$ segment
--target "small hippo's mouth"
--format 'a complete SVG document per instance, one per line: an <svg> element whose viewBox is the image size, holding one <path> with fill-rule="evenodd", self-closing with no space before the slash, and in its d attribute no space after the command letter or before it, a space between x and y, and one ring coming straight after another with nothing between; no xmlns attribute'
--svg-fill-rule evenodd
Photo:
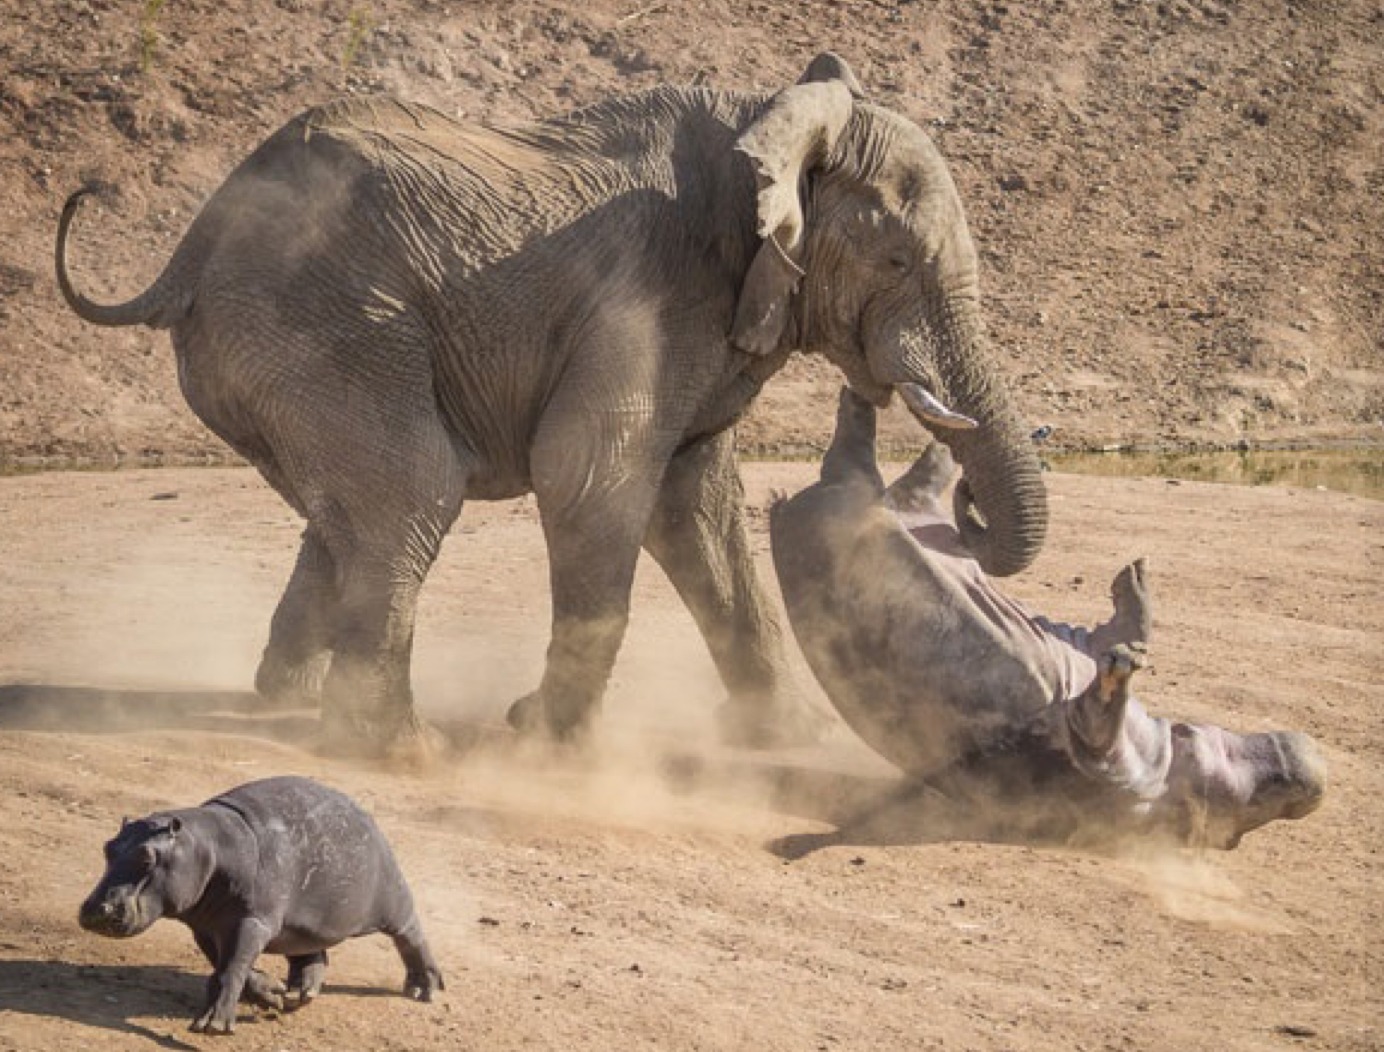
<svg viewBox="0 0 1384 1052"><path fill-rule="evenodd" d="M131 896L122 903L107 901L84 903L79 913L79 924L84 930L109 938L130 938L145 932L157 918L146 915L137 896Z"/></svg>

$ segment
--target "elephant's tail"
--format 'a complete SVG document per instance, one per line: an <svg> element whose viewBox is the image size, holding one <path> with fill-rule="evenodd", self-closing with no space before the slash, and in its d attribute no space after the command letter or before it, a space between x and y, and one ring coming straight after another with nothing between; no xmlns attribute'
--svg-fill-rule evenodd
<svg viewBox="0 0 1384 1052"><path fill-rule="evenodd" d="M64 298L73 311L89 323L105 326L124 326L142 324L155 328L167 328L187 311L186 298L176 295L170 286L168 269L147 290L125 303L108 305L96 303L75 288L68 273L67 249L70 227L83 199L98 189L89 184L74 192L65 203L59 223L55 253L56 276Z"/></svg>

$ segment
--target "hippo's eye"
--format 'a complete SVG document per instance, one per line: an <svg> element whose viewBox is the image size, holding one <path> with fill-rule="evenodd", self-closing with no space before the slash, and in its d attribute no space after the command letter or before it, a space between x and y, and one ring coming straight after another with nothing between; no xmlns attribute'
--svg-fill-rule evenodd
<svg viewBox="0 0 1384 1052"><path fill-rule="evenodd" d="M158 859L157 853L153 846L147 843L141 846L138 857L139 865L142 870L148 870L153 869Z"/></svg>

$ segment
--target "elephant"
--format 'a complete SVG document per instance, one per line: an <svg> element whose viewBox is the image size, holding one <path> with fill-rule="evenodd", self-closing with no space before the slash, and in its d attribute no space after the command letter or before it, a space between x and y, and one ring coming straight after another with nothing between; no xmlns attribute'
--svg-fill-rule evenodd
<svg viewBox="0 0 1384 1052"><path fill-rule="evenodd" d="M512 726L540 736L579 741L592 727L627 624L633 574L641 548L654 556L691 612L730 696L717 715L726 740L758 746L796 735L810 719L788 671L781 619L755 576L733 429L765 382L795 353L824 355L861 394L882 407L898 389L918 420L949 443L967 472L957 519L990 573L1016 573L1038 554L1048 517L1039 463L989 352L980 311L977 258L956 187L940 152L916 124L867 100L850 66L829 51L813 59L798 82L770 95L668 85L525 125L460 124L429 108L383 96L346 98L302 113L259 146L208 200L149 289L120 304L98 304L73 287L66 257L70 226L87 188L67 200L56 235L56 275L67 304L90 324L169 329L183 395L200 420L254 466L306 523L296 565L275 614L254 684L267 700L320 704L325 737L383 752L427 737L410 692L410 662L418 591L464 501L535 495L550 560L551 634L539 687L508 710Z"/></svg>

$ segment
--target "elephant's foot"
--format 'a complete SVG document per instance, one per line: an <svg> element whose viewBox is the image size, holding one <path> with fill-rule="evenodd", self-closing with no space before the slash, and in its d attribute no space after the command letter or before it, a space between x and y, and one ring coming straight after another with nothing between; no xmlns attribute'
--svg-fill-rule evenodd
<svg viewBox="0 0 1384 1052"><path fill-rule="evenodd" d="M1112 583L1111 592L1115 613L1108 627L1111 644L1146 644L1151 637L1152 615L1148 568L1146 560L1141 558L1122 569Z"/></svg>
<svg viewBox="0 0 1384 1052"><path fill-rule="evenodd" d="M302 708L317 708L321 703L324 685L331 662L331 653L325 650L305 660L293 662L276 655L267 648L255 676L255 689L267 708L284 710Z"/></svg>
<svg viewBox="0 0 1384 1052"><path fill-rule="evenodd" d="M387 765L413 770L430 766L439 760L446 750L446 739L440 732L418 717L411 704L402 710L382 710L370 711L334 706L324 706L317 749L321 754L338 758L382 761Z"/></svg>
<svg viewBox="0 0 1384 1052"><path fill-rule="evenodd" d="M588 741L592 730L594 705L579 707L571 704L554 706L550 698L541 689L532 692L514 702L507 712L506 719L510 726L522 736L548 740L565 744L581 745Z"/></svg>
<svg viewBox="0 0 1384 1052"><path fill-rule="evenodd" d="M717 709L715 716L719 735L722 742L731 747L762 750L803 746L817 743L824 737L831 724L831 718L804 702L776 694L767 696L732 696Z"/></svg>

